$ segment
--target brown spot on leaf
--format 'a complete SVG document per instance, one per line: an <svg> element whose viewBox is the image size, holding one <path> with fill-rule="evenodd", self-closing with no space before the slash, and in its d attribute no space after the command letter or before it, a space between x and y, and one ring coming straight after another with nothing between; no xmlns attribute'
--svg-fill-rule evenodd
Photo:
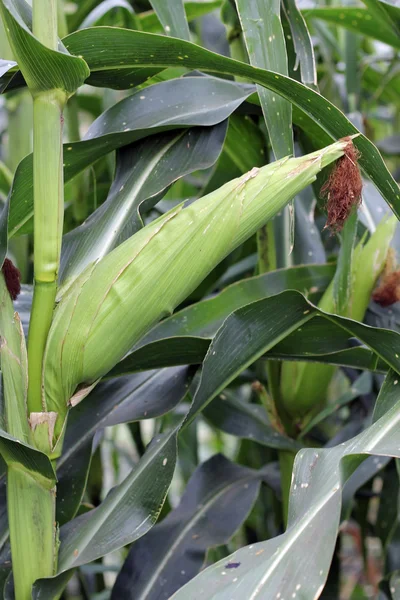
<svg viewBox="0 0 400 600"><path fill-rule="evenodd" d="M330 228L333 232L337 232L341 230L345 222L350 215L354 207L358 207L361 203L362 181L358 166L359 152L354 146L350 137L343 140L348 140L343 156L339 158L328 179L321 189L321 196L327 198L327 219L326 228Z"/></svg>
<svg viewBox="0 0 400 600"><path fill-rule="evenodd" d="M14 265L10 259L5 258L2 268L2 270L7 288L10 295L13 300L16 300L20 292L21 288L20 280L21 276L20 272Z"/></svg>

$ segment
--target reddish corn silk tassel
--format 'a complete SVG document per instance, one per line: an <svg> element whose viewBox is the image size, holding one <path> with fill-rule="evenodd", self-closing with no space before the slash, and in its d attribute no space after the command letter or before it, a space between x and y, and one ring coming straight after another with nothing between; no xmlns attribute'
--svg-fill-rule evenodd
<svg viewBox="0 0 400 600"><path fill-rule="evenodd" d="M358 151L353 144L351 138L342 138L348 141L344 155L338 159L335 166L326 182L321 189L321 196L327 198L327 220L325 228L330 228L333 232L337 232L341 230L345 222L350 215L354 207L358 207L361 203L362 183L361 175L358 166L358 159L360 155Z"/></svg>
<svg viewBox="0 0 400 600"><path fill-rule="evenodd" d="M388 253L388 257L385 269L378 286L377 286L372 295L372 299L383 307L389 306L400 300L400 269L396 268L394 252L391 248Z"/></svg>
<svg viewBox="0 0 400 600"><path fill-rule="evenodd" d="M373 300L377 303L384 307L389 306L400 300L400 271L394 271L383 278L383 279L372 295Z"/></svg>
<svg viewBox="0 0 400 600"><path fill-rule="evenodd" d="M12 300L16 300L21 290L21 285L20 283L21 275L20 271L16 268L10 259L6 258L5 259L2 267L2 271L5 279L6 286L10 295Z"/></svg>

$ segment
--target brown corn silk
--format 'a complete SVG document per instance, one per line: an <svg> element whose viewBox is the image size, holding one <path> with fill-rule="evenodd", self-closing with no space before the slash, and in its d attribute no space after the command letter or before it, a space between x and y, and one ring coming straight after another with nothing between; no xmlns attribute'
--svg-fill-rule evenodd
<svg viewBox="0 0 400 600"><path fill-rule="evenodd" d="M21 276L20 272L14 265L10 259L6 258L5 259L2 267L2 271L5 279L6 286L10 295L12 300L16 300L21 290L21 286L20 282Z"/></svg>
<svg viewBox="0 0 400 600"><path fill-rule="evenodd" d="M325 228L330 228L333 232L337 232L341 230L345 222L350 215L354 207L358 207L361 203L362 181L358 165L359 152L353 144L352 139L350 137L342 139L348 140L344 155L338 159L328 179L321 189L321 196L327 198L326 208L327 210L327 220Z"/></svg>
<svg viewBox="0 0 400 600"><path fill-rule="evenodd" d="M398 269L395 263L395 254L393 249L390 249L384 272L380 280L379 284L374 291L372 295L372 299L383 307L389 306L400 300L400 269Z"/></svg>

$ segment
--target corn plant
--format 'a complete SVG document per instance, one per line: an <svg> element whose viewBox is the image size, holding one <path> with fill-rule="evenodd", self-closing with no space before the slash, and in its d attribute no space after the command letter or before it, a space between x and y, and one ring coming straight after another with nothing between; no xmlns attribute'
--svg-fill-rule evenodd
<svg viewBox="0 0 400 600"><path fill-rule="evenodd" d="M18 600L45 599L230 600L398 597L399 478L396 458L400 458L400 336L399 329L400 271L396 261L400 192L397 182L398 64L400 9L381 0L304 7L294 0L31 0L0 0L0 341L1 375L0 434L0 597ZM346 554L364 566L345 567Z"/></svg>

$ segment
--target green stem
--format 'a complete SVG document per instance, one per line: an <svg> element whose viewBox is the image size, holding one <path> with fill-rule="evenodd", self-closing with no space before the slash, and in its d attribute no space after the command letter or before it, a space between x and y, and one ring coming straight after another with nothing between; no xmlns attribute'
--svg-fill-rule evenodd
<svg viewBox="0 0 400 600"><path fill-rule="evenodd" d="M35 282L28 341L28 372L29 376L28 395L28 408L29 412L41 412L46 410L41 392L42 364L47 337L48 332L51 324L56 292L56 281L50 282L41 281L35 277Z"/></svg>
<svg viewBox="0 0 400 600"><path fill-rule="evenodd" d="M34 142L33 165L34 193L34 294L28 341L29 384L28 391L28 412L39 412L43 411L41 392L41 373L44 350L52 318L56 293L56 284L60 258L64 208L63 189L63 160L62 137L64 95L56 90L50 90L34 96ZM57 49L57 0L33 0L33 33L44 44L53 49Z"/></svg>
<svg viewBox="0 0 400 600"><path fill-rule="evenodd" d="M47 481L38 481L30 474L19 468L9 467L7 473L7 500L15 594L16 600L31 600L32 594L32 585L37 579L52 576L55 571L54 554L55 542L55 490L46 485Z"/></svg>
<svg viewBox="0 0 400 600"><path fill-rule="evenodd" d="M54 425L54 415L45 411L41 396L41 375L44 350L54 308L60 254L63 219L63 162L62 139L62 112L66 96L59 90L48 90L33 95L33 127L34 151L33 160L34 206L34 294L29 333L28 356L29 383L28 388L28 402L29 424L34 444L51 457L52 449L52 429ZM38 579L52 577L56 569L57 551L55 517L55 494L54 479L49 480L35 472L26 471L22 465L10 462L7 471L7 503L15 594L15 600L32 600L32 584ZM57 30L57 0L34 0L32 6L33 32L40 42L55 51L58 45ZM7 407L8 415L12 414L12 407ZM14 432L15 422L13 418L11 432Z"/></svg>

